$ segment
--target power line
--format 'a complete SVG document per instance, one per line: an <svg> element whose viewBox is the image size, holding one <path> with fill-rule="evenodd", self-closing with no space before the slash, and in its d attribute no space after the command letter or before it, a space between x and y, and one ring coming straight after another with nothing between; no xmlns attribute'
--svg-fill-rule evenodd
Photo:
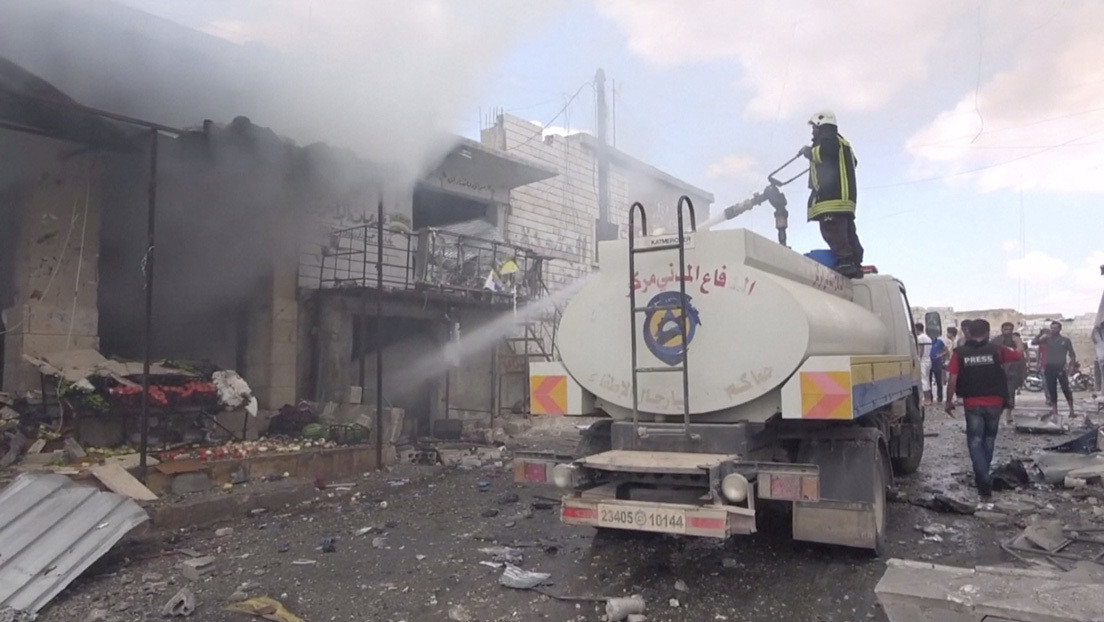
<svg viewBox="0 0 1104 622"><path fill-rule="evenodd" d="M990 169L995 168L1061 148L1104 131L1104 127L1092 132L1046 148L1027 154L996 163L979 167L973 169L915 180L898 182L876 186L867 187L866 190L873 190L897 187L942 180L979 172Z"/></svg>
<svg viewBox="0 0 1104 622"><path fill-rule="evenodd" d="M568 100L560 110L547 122L542 126L540 132L533 135L521 143L513 147L507 147L504 151L508 151L519 148L527 144L538 136L543 136L544 131L563 114L583 90L588 86L592 86L592 82L588 81L582 84Z"/></svg>

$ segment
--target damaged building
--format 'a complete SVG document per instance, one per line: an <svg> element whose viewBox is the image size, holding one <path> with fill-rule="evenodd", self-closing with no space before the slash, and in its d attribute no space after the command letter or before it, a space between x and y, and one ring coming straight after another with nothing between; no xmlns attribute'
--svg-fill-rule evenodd
<svg viewBox="0 0 1104 622"><path fill-rule="evenodd" d="M199 362L238 371L248 382L263 411L301 402L332 403L352 419L376 404L376 351L383 351L382 387L385 406L406 412L408 434L431 434L438 420L491 422L501 412L526 410L529 362L555 360L556 291L596 267L597 240L625 236L628 203L645 202L652 224L671 229L678 196L691 196L700 222L707 218L712 196L586 134L544 137L540 126L503 114L476 141L456 136L441 136L436 156L413 180L397 166L323 143L301 145L245 117L204 121L204 103L181 98L145 98L143 89L187 90L167 77L189 62L202 69L236 51L232 44L111 3L111 20L66 0L49 0L59 7L58 23L73 30L63 65L26 54L9 38L1 73L0 196L5 226L0 229L0 390L12 393L50 389L28 358L75 350L94 350L109 358L136 361L146 356L146 275L153 269L149 356L155 360ZM82 58L77 49L94 45L116 61L148 33L170 52L157 56L153 83L104 74L112 62ZM7 22L32 31L43 14L7 7ZM152 180L151 135L158 128L156 174ZM180 126L130 124L124 114ZM118 110L117 118L98 116L84 106ZM147 236L153 204L156 239L151 252Z"/></svg>

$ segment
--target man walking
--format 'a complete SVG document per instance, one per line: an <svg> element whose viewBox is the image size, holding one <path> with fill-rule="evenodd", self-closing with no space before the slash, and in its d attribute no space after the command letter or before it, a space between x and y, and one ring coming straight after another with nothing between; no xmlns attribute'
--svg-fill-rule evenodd
<svg viewBox="0 0 1104 622"><path fill-rule="evenodd" d="M1096 363L1094 371L1095 381L1095 387L1097 391L1104 390L1104 322L1102 322L1093 328L1092 335L1092 340L1095 349Z"/></svg>
<svg viewBox="0 0 1104 622"><path fill-rule="evenodd" d="M1062 326L1060 322L1054 321L1050 323L1050 330L1043 329L1037 337L1032 340L1032 345L1040 345L1040 354L1046 386L1046 392L1051 408L1050 416L1058 418L1057 390L1059 383L1069 406L1069 420L1070 424L1075 416L1074 405L1074 400L1066 371L1066 365L1076 363L1076 355L1071 342L1068 338L1061 334Z"/></svg>
<svg viewBox="0 0 1104 622"><path fill-rule="evenodd" d="M931 368L929 374L930 383L935 387L935 399L939 402L943 402L943 395L945 362L949 352L947 345L948 343L947 339L943 337L937 337L932 343L931 354L930 352Z"/></svg>
<svg viewBox="0 0 1104 622"><path fill-rule="evenodd" d="M967 444L975 478L975 482L980 498L990 498L992 491L992 480L990 469L1002 412L1007 402L1008 385L1002 365L1022 358L1022 353L989 341L990 326L987 320L979 319L971 321L969 336L965 344L955 350L949 365L949 378L945 411L954 417L954 397L956 393L963 397L966 423Z"/></svg>
<svg viewBox="0 0 1104 622"><path fill-rule="evenodd" d="M930 372L931 368L931 359L932 341L925 331L924 323L914 323L914 330L920 363L921 384L924 396L924 406L932 404L931 376Z"/></svg>
<svg viewBox="0 0 1104 622"><path fill-rule="evenodd" d="M1012 349L1020 353L1020 359L1003 364L1008 386L1008 399L1005 414L1007 423L1013 424L1013 410L1015 406L1015 396L1023 381L1022 361L1027 349L1026 345L1015 331L1015 326L1010 322L1006 322L1001 325L1001 333L994 341L1001 346Z"/></svg>
<svg viewBox="0 0 1104 622"><path fill-rule="evenodd" d="M855 225L857 191L855 171L857 162L850 144L839 132L835 115L830 111L823 111L813 115L809 122L812 127L812 145L803 147L800 154L810 160L809 175L809 187L811 191L808 203L807 216L809 221L818 221L823 239L828 245L836 260L836 271L849 278L862 278L863 249L858 238Z"/></svg>

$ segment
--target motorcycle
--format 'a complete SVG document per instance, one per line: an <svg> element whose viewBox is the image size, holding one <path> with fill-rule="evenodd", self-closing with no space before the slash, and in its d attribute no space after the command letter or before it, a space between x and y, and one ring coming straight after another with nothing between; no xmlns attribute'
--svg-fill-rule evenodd
<svg viewBox="0 0 1104 622"><path fill-rule="evenodd" d="M1042 392L1045 387L1044 379L1041 373L1036 371L1032 371L1027 374L1024 379L1023 386L1024 389L1031 392Z"/></svg>
<svg viewBox="0 0 1104 622"><path fill-rule="evenodd" d="M1070 385L1073 391L1087 391L1092 390L1095 386L1094 378L1090 375L1077 370L1070 377Z"/></svg>

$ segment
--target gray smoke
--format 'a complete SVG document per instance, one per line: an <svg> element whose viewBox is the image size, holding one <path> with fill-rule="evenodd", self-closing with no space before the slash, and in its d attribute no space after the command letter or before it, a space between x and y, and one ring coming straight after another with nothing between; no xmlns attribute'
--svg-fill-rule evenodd
<svg viewBox="0 0 1104 622"><path fill-rule="evenodd" d="M127 4L105 0L0 0L0 55L44 79L80 103L166 125L197 130L181 139L163 138L159 178L155 356L211 355L232 366L235 344L242 343L247 301L264 295L275 261L293 261L316 216L339 205L373 212L379 184L408 189L452 147L449 130L473 108L481 77L494 70L516 39L556 4L537 9L507 0L489 0L474 3L377 1L295 2L130 0ZM146 137L135 135L131 154L105 154L100 269L100 324L105 350L133 357L140 353L143 300L141 262L145 249ZM0 229L16 231L18 200L0 204ZM21 181L4 176L0 198L16 194ZM215 121L207 133L200 132L205 118ZM186 26L139 9L170 15Z"/></svg>

